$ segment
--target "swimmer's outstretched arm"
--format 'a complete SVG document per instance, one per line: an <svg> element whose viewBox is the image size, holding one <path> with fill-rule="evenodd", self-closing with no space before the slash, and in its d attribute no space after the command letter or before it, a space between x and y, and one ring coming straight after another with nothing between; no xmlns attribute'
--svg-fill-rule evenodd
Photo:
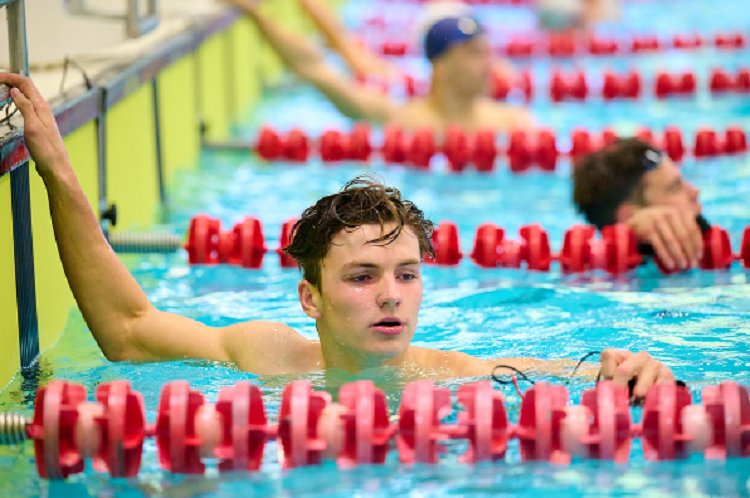
<svg viewBox="0 0 750 498"><path fill-rule="evenodd" d="M620 385L627 386L630 379L637 378L633 392L634 397L643 398L651 385L664 382L674 382L674 375L669 368L645 352L634 352L611 349L605 349L600 355L600 366L580 366L576 376L596 377L601 369L601 378L611 380ZM470 377L491 375L495 367L499 365L509 366L523 372L566 377L570 375L577 362L572 360L556 360L548 361L530 358L509 358L486 361L463 353L434 351L447 358L448 364L442 365L453 369L461 376ZM504 371L498 370L497 374L512 374L512 370Z"/></svg>
<svg viewBox="0 0 750 498"><path fill-rule="evenodd" d="M325 0L297 0L326 38L327 44L343 58L351 72L358 75L368 76L373 75L387 78L396 76L400 73L397 68L385 59L378 56L363 45L353 36L349 34L334 12L325 4Z"/></svg>
<svg viewBox="0 0 750 498"><path fill-rule="evenodd" d="M11 86L11 96L23 115L25 143L47 188L54 232L67 280L87 324L105 356L112 361L135 360L154 360L187 357L236 362L243 370L261 374L271 374L297 370L305 371L314 369L315 365L304 364L312 343L287 326L279 323L255 321L222 328L213 328L191 319L157 310L108 244L70 163L52 111L30 79L16 74L2 72L0 82Z"/></svg>
<svg viewBox="0 0 750 498"><path fill-rule="evenodd" d="M258 10L257 0L225 0L229 3L241 7L256 24L263 35L289 68L299 77L313 84L320 91L345 115L354 119L363 119L379 124L389 122L397 108L388 96L367 89L357 84L353 79L347 78L337 73L325 63L321 55L308 44L305 39L283 28Z"/></svg>

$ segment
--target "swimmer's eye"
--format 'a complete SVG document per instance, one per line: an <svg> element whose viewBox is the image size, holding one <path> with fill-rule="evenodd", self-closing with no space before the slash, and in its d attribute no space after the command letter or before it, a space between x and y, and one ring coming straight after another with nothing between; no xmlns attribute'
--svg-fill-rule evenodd
<svg viewBox="0 0 750 498"><path fill-rule="evenodd" d="M367 281L370 277L369 275L359 275L348 278L348 280L357 283L363 283Z"/></svg>
<svg viewBox="0 0 750 498"><path fill-rule="evenodd" d="M402 278L403 280L412 281L410 280L415 280L419 277L415 274L408 273L404 274L403 274L399 277Z"/></svg>

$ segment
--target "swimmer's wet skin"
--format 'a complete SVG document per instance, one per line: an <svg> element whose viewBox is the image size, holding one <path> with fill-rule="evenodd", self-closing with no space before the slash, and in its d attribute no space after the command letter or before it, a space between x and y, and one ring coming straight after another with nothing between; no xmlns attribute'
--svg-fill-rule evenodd
<svg viewBox="0 0 750 498"><path fill-rule="evenodd" d="M432 66L432 77L430 91L426 96L411 99L404 104L394 101L390 96L359 85L352 78L341 75L328 65L320 54L307 44L306 40L280 26L258 9L258 0L225 0L226 2L242 8L258 27L260 31L291 71L317 88L346 116L379 124L394 124L410 130L425 127L441 133L450 126L458 126L468 131L483 129L498 131L533 128L533 120L526 109L496 102L487 96L492 68L491 48L481 26L473 16L466 15L466 6L454 14L447 13L433 20L425 36L425 51Z"/></svg>
<svg viewBox="0 0 750 498"><path fill-rule="evenodd" d="M86 323L105 356L111 361L146 360L186 357L235 362L241 369L258 374L277 374L339 368L355 373L370 367L416 364L450 369L456 376L488 376L498 362L521 369L531 368L555 372L560 364L531 359L509 358L487 361L457 352L411 347L423 294L421 266L423 256L431 253L432 224L414 204L401 198L399 191L362 177L349 182L340 192L323 198L303 213L288 251L298 262L304 275L297 288L303 312L315 320L321 341L309 341L285 324L263 321L252 321L217 329L185 317L157 310L108 244L71 165L52 112L30 79L12 73L0 73L0 82L12 86L11 96L25 118L24 135L27 147L48 190L52 222L66 276ZM675 380L670 369L644 352L605 350L601 356L602 376L622 385L637 377L633 395L643 397L651 384Z"/></svg>
<svg viewBox="0 0 750 498"><path fill-rule="evenodd" d="M333 10L325 2L318 0L298 0L298 3L314 23L320 32L324 35L328 46L342 57L352 74L364 77L374 76L388 81L404 78L400 69L385 58L378 56L357 39L353 33L349 33L344 25Z"/></svg>

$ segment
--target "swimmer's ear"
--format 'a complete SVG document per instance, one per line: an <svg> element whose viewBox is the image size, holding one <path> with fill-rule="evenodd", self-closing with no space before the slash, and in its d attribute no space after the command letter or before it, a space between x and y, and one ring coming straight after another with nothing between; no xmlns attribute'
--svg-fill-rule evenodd
<svg viewBox="0 0 750 498"><path fill-rule="evenodd" d="M308 280L302 280L298 285L298 290L299 300L304 312L311 318L318 319L322 317L321 308L320 292Z"/></svg>
<svg viewBox="0 0 750 498"><path fill-rule="evenodd" d="M639 207L629 202L625 202L619 206L616 212L616 219L617 223L626 223L635 213Z"/></svg>

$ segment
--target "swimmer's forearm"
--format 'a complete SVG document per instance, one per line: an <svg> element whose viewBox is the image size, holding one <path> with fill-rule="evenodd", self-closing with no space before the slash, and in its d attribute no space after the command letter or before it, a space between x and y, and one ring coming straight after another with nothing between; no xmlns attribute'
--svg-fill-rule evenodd
<svg viewBox="0 0 750 498"><path fill-rule="evenodd" d="M242 8L255 22L264 37L287 66L301 78L310 79L316 66L323 63L321 55L309 45L305 39L283 28L256 9Z"/></svg>
<svg viewBox="0 0 750 498"><path fill-rule="evenodd" d="M134 319L147 313L153 309L142 289L112 250L101 230L97 219L77 179L73 168L68 163L54 165L42 177L47 187L54 232L62 264L71 289L87 324L106 357L112 360L124 359L128 345L129 333Z"/></svg>
<svg viewBox="0 0 750 498"><path fill-rule="evenodd" d="M345 27L331 10L328 6L324 5L323 0L299 0L299 2L314 22L316 26L323 34L329 47L337 51L344 59L351 70L356 73L364 73L363 69L367 66L371 55L356 44L355 40L349 37Z"/></svg>
<svg viewBox="0 0 750 498"><path fill-rule="evenodd" d="M485 367L490 375L493 371L499 376L510 376L512 373L517 375L516 370L530 376L539 374L543 375L561 377L567 377L571 375L579 362L567 359L559 360L542 360L531 358L504 358L485 362ZM589 378L595 378L601 367L590 363L580 365L576 372L576 377ZM499 368L495 369L497 366L511 367L513 368Z"/></svg>
<svg viewBox="0 0 750 498"><path fill-rule="evenodd" d="M256 22L262 33L282 59L298 76L310 82L334 104L340 112L353 119L364 119L378 123L388 122L394 110L390 100L386 97L357 86L354 82L337 74L327 66L318 52L307 45L306 40L282 28L255 9L245 9Z"/></svg>
<svg viewBox="0 0 750 498"><path fill-rule="evenodd" d="M331 47L338 49L345 43L345 29L328 7L323 4L321 0L299 0L300 4L313 21L316 26L323 34Z"/></svg>
<svg viewBox="0 0 750 498"><path fill-rule="evenodd" d="M300 3L325 37L327 44L341 56L352 73L360 75L374 75L390 77L398 73L397 68L393 67L390 63L374 54L357 40L356 37L350 35L346 28L340 21L334 12L325 4L325 0L299 0Z"/></svg>

